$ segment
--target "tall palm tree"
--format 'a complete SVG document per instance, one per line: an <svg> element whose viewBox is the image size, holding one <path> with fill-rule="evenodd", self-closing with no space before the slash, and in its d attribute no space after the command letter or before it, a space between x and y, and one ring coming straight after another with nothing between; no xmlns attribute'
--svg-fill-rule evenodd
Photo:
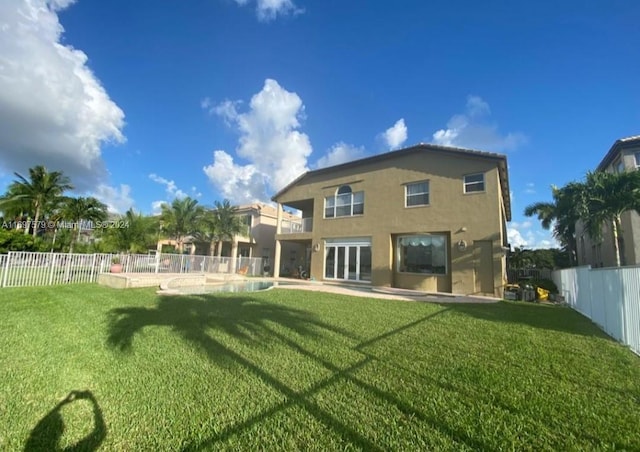
<svg viewBox="0 0 640 452"><path fill-rule="evenodd" d="M220 257L222 253L222 245L223 241L232 241L237 234L245 233L247 228L243 222L241 217L238 216L238 208L231 205L229 200L224 199L222 203L218 201L215 202L215 214L217 219L218 235L218 257Z"/></svg>
<svg viewBox="0 0 640 452"><path fill-rule="evenodd" d="M10 184L7 192L8 198L4 199L2 203L2 209L9 208L13 208L15 213L17 207L29 207L28 213L33 216L34 223L33 236L35 237L38 232L38 223L41 217L46 211L47 205L57 198L61 197L65 191L73 188L68 177L64 176L62 172L56 171L50 172L43 166L40 165L29 169L29 179L16 172L15 175L18 179ZM28 233L28 228L25 228L25 233Z"/></svg>
<svg viewBox="0 0 640 452"><path fill-rule="evenodd" d="M67 199L63 205L61 214L63 218L72 222L72 234L69 252L72 253L74 245L77 241L82 226L81 222L84 221L94 223L103 221L107 219L107 206L94 197L80 197L74 198L72 197Z"/></svg>
<svg viewBox="0 0 640 452"><path fill-rule="evenodd" d="M163 225L163 229L177 242L179 252L182 253L185 239L189 236L195 236L203 229L202 218L204 214L204 208L198 205L198 201L189 197L181 199L175 198L171 204L162 204L160 219Z"/></svg>
<svg viewBox="0 0 640 452"><path fill-rule="evenodd" d="M599 172L587 172L585 187L587 194L586 202L581 217L590 236L598 241L602 236L602 228L605 223L611 226L616 262L616 267L625 263L624 246L621 224L621 216L624 212L634 210L640 214L640 171L632 171L617 173Z"/></svg>
<svg viewBox="0 0 640 452"><path fill-rule="evenodd" d="M218 218L215 210L205 210L201 219L202 226L198 234L198 238L206 242L210 242L210 248L209 253L211 257L215 255L216 244L220 241L220 232Z"/></svg>
<svg viewBox="0 0 640 452"><path fill-rule="evenodd" d="M541 226L545 229L550 229L553 225L553 234L556 239L568 253L571 265L577 261L576 224L585 210L585 185L577 182L572 182L560 188L552 186L553 202L540 202L529 205L525 209L524 214L529 217L536 215L541 222Z"/></svg>
<svg viewBox="0 0 640 452"><path fill-rule="evenodd" d="M157 238L158 222L156 218L143 215L134 211L133 209L129 209L124 215L119 216L112 227L102 229L102 237L101 248L107 252L119 252L142 253L155 246Z"/></svg>

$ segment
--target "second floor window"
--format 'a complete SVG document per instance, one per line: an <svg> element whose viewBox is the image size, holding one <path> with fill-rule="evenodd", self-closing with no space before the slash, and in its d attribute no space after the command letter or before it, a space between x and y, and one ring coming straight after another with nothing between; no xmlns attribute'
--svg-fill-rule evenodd
<svg viewBox="0 0 640 452"><path fill-rule="evenodd" d="M423 181L423 182L407 184L405 187L405 194L406 192L405 203L406 207L419 206L429 205L429 181Z"/></svg>
<svg viewBox="0 0 640 452"><path fill-rule="evenodd" d="M351 187L346 185L339 188L334 196L325 197L325 218L343 217L347 216L360 215L364 214L364 192L352 192Z"/></svg>
<svg viewBox="0 0 640 452"><path fill-rule="evenodd" d="M483 173L464 175L464 193L481 192L485 190L484 175Z"/></svg>
<svg viewBox="0 0 640 452"><path fill-rule="evenodd" d="M640 168L640 151L636 152L635 151L634 157L635 155L635 164L636 168Z"/></svg>

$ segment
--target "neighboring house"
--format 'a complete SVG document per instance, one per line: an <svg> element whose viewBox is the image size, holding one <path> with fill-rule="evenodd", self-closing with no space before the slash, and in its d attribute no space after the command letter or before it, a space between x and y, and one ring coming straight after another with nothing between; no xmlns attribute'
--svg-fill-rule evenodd
<svg viewBox="0 0 640 452"><path fill-rule="evenodd" d="M222 251L222 256L247 257L263 258L263 265L269 267L272 274L275 249L275 239L277 220L277 208L261 203L246 205L240 205L237 210L237 215L242 217L247 229L247 234L236 235L233 240L223 242ZM199 241L193 237L186 237L184 245L184 252L189 254L210 255L210 242ZM297 244L291 243L285 249L288 257L304 252L304 248ZM163 246L176 247L176 240L164 239L158 241L157 250L161 252ZM285 212L282 219L295 222L300 218L292 213Z"/></svg>
<svg viewBox="0 0 640 452"><path fill-rule="evenodd" d="M505 258L507 243L506 222L511 220L511 211L506 157L500 154L424 144L305 173L275 195L272 200L278 203L279 213L284 206L302 211L302 219L293 222L279 214L279 225L276 237L276 270L288 256L282 249L291 243L302 244L305 248L306 267L314 280L351 282L381 286L460 294L474 293L501 296L506 279Z"/></svg>
<svg viewBox="0 0 640 452"><path fill-rule="evenodd" d="M270 273L274 273L273 265L275 253L275 240L277 221L277 209L273 206L262 203L238 206L237 214L242 217L247 227L247 235L236 235L233 240L223 243L222 256L250 257L259 257L263 259L263 265L271 267ZM299 244L291 243L286 247L285 252L287 256L297 255L305 250ZM288 212L283 212L283 220L295 223L300 217Z"/></svg>
<svg viewBox="0 0 640 452"><path fill-rule="evenodd" d="M577 254L579 265L590 265L594 267L604 267L615 266L616 262L612 232L610 225L603 225L602 241L593 241L584 229L583 224L579 221L576 226ZM614 143L596 169L596 171L617 172L630 171L640 169L640 135L619 139ZM634 211L628 211L621 216L622 229L621 233L624 243L624 250L621 250L621 265L640 265L640 216Z"/></svg>

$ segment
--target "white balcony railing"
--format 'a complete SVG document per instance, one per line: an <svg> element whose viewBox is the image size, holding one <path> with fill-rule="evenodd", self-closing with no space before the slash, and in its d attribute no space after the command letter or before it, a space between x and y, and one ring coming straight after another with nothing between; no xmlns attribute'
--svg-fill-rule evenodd
<svg viewBox="0 0 640 452"><path fill-rule="evenodd" d="M281 222L281 234L286 234L312 232L313 218L302 218L294 220L284 219Z"/></svg>

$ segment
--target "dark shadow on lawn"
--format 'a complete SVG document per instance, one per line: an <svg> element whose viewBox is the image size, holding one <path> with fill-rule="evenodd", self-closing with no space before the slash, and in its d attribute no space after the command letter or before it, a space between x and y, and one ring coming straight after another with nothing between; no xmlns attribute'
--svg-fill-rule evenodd
<svg viewBox="0 0 640 452"><path fill-rule="evenodd" d="M31 432L24 449L26 451L44 451L48 452L64 450L65 451L93 451L97 449L106 436L106 427L101 410L96 400L91 391L72 391L48 413L41 419ZM87 400L92 404L93 418L93 430L82 439L73 445L62 449L60 447L59 442L63 435L65 429L65 425L60 411L65 405L73 403L79 400Z"/></svg>
<svg viewBox="0 0 640 452"><path fill-rule="evenodd" d="M587 336L591 336L611 339L587 318L567 307L529 303L501 302L490 304L449 304L443 305L451 308L451 312L463 314L475 318L488 321L520 324L536 328Z"/></svg>
<svg viewBox="0 0 640 452"><path fill-rule="evenodd" d="M311 313L281 306L247 296L229 296L200 295L196 296L166 296L160 298L155 308L123 308L112 310L108 343L122 351L132 348L133 336L145 326L158 325L170 327L187 341L198 346L214 362L229 361L244 368L284 396L284 401L255 414L244 421L226 428L207 438L202 438L186 446L184 450L208 450L231 437L250 429L266 419L291 407L298 406L356 448L366 450L382 450L381 446L373 442L365 435L316 402L313 397L320 391L342 381L349 381L364 391L373 395L382 403L394 406L405 415L412 417L475 449L482 449L485 445L470 437L464 431L456 431L438 420L425 415L422 411L399 398L357 377L355 373L376 358L362 351L365 347L388 338L427 321L452 308L448 306L437 312L360 342L351 333L321 321ZM211 329L245 340L260 342L261 340L278 341L291 349L326 368L332 374L302 391L296 391L264 369L217 340L211 333ZM354 341L353 349L361 351L364 357L346 368L341 368L307 350L290 337L278 331L273 325L279 325L301 335L319 338L327 333L340 334Z"/></svg>
<svg viewBox="0 0 640 452"><path fill-rule="evenodd" d="M208 330L213 329L240 339L259 342L266 332L265 325L271 322L281 325L301 335L316 336L323 332L332 332L351 337L350 333L327 323L319 321L315 316L305 311L289 308L266 302L248 296L218 297L211 295L195 295L191 296L162 296L154 308L129 307L110 310L108 344L124 351L131 348L134 335L146 326L166 326L190 341L198 343L198 338Z"/></svg>

